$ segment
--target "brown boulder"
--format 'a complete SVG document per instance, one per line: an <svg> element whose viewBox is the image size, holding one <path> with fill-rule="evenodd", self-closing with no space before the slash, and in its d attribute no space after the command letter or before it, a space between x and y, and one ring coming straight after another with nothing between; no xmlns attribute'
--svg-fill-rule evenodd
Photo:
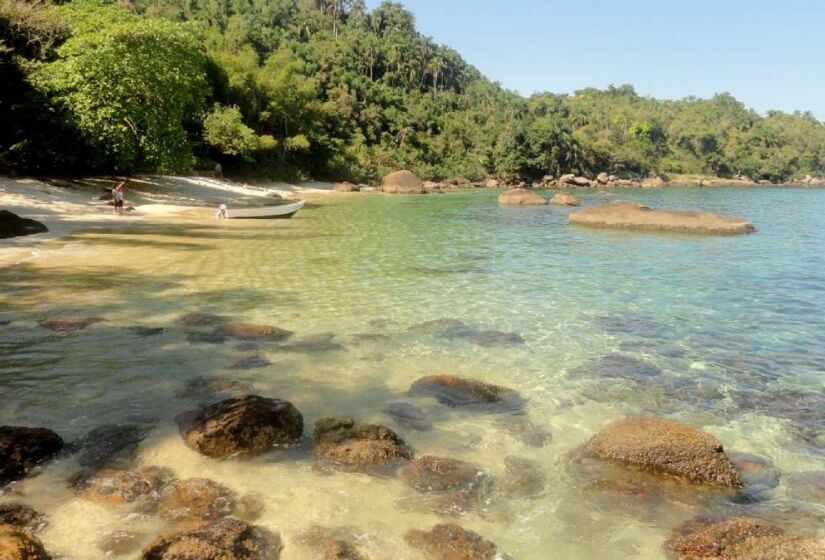
<svg viewBox="0 0 825 560"><path fill-rule="evenodd" d="M407 485L422 493L453 491L476 491L485 486L489 483L489 477L487 473L478 467L469 463L455 459L432 456L424 456L410 462L399 471L401 477Z"/></svg>
<svg viewBox="0 0 825 560"><path fill-rule="evenodd" d="M135 470L125 470L103 469L93 474L82 476L75 480L72 485L75 491L80 497L98 503L115 506L139 503L154 504L160 497L160 491L171 477L167 471L153 466L145 469Z"/></svg>
<svg viewBox="0 0 825 560"><path fill-rule="evenodd" d="M710 520L692 520L677 528L674 535L665 544L666 548L678 554L683 560L711 560L731 558L731 551L734 546L751 538L782 535L782 531L762 520L746 517L736 517L727 519L714 521Z"/></svg>
<svg viewBox="0 0 825 560"><path fill-rule="evenodd" d="M16 503L8 503L0 505L0 525L9 525L33 532L40 531L47 523L46 516L27 505Z"/></svg>
<svg viewBox="0 0 825 560"><path fill-rule="evenodd" d="M520 409L523 405L523 400L517 392L511 389L470 379L446 375L432 375L420 378L413 383L407 393L411 396L430 396L435 398L442 404L452 407L477 407L497 409Z"/></svg>
<svg viewBox="0 0 825 560"><path fill-rule="evenodd" d="M322 461L335 466L347 469L366 469L388 465L412 459L413 455L411 450L404 441L392 430L386 426L369 424L357 424L353 419L345 417L335 418L320 418L316 423L313 435L316 456Z"/></svg>
<svg viewBox="0 0 825 560"><path fill-rule="evenodd" d="M422 194L426 193L421 180L416 175L411 172L406 170L402 170L389 174L382 179L382 189L384 193L399 194Z"/></svg>
<svg viewBox="0 0 825 560"><path fill-rule="evenodd" d="M264 339L277 341L285 339L292 335L293 332L273 326L265 325L258 325L246 323L226 323L218 328L216 331L223 335L234 338L244 340L255 340Z"/></svg>
<svg viewBox="0 0 825 560"><path fill-rule="evenodd" d="M360 553L355 547L346 541L342 540L330 540L323 548L321 555L321 560L367 560L365 556Z"/></svg>
<svg viewBox="0 0 825 560"><path fill-rule="evenodd" d="M420 550L429 558L436 560L494 560L497 556L497 545L478 534L464 529L460 525L449 523L451 524L438 524L429 531L411 530L406 533L404 538L409 545Z"/></svg>
<svg viewBox="0 0 825 560"><path fill-rule="evenodd" d="M553 196L550 200L550 204L560 205L567 206L580 206L580 201L576 197L569 193L565 192L559 192Z"/></svg>
<svg viewBox="0 0 825 560"><path fill-rule="evenodd" d="M5 426L0 426L0 486L3 486L9 482L24 479L37 466L53 458L64 446L62 438L52 431L44 428L36 428Z"/></svg>
<svg viewBox="0 0 825 560"><path fill-rule="evenodd" d="M575 185L575 175L571 174L563 174L558 180L559 184Z"/></svg>
<svg viewBox="0 0 825 560"><path fill-rule="evenodd" d="M578 186L584 187L588 187L592 185L592 184L591 180L587 179L588 178L581 176L579 176L572 179L571 184Z"/></svg>
<svg viewBox="0 0 825 560"><path fill-rule="evenodd" d="M279 558L282 545L280 536L258 527L233 519L226 518L218 521L199 524L192 527L186 527L163 536L143 549L141 560L275 560Z"/></svg>
<svg viewBox="0 0 825 560"><path fill-rule="evenodd" d="M665 182L662 178L656 175L654 175L649 177L642 180L640 185L644 188L659 187L664 186Z"/></svg>
<svg viewBox="0 0 825 560"><path fill-rule="evenodd" d="M542 205L547 204L547 200L543 197L536 193L526 189L519 188L515 189L510 189L505 191L500 194L497 200L499 205Z"/></svg>
<svg viewBox="0 0 825 560"><path fill-rule="evenodd" d="M728 557L732 560L822 560L825 556L825 539L819 539L785 536L774 536L754 537L732 546Z"/></svg>
<svg viewBox="0 0 825 560"><path fill-rule="evenodd" d="M19 528L8 525L0 525L0 559L5 560L51 560L51 556L47 552L38 538Z"/></svg>
<svg viewBox="0 0 825 560"><path fill-rule="evenodd" d="M753 225L743 219L709 213L659 210L654 210L646 206L627 201L618 200L597 207L584 209L570 215L570 223L591 227L655 231L713 234L733 234L750 233L756 230Z"/></svg>
<svg viewBox="0 0 825 560"><path fill-rule="evenodd" d="M162 499L159 510L161 517L174 520L193 519L213 520L230 515L236 510L237 506L233 492L221 484L206 478L192 478L177 481L171 486L170 490Z"/></svg>
<svg viewBox="0 0 825 560"><path fill-rule="evenodd" d="M280 446L285 446L297 443L303 432L303 416L289 401L261 397L252 394L242 397L226 399L179 417L183 439L188 446L207 456L215 458L261 454Z"/></svg>
<svg viewBox="0 0 825 560"><path fill-rule="evenodd" d="M35 220L21 217L7 210L0 210L0 239L2 239L48 232L48 228L43 224Z"/></svg>
<svg viewBox="0 0 825 560"><path fill-rule="evenodd" d="M95 323L103 321L103 319L95 317L54 317L41 320L37 323L42 327L51 330L61 332L68 332L81 330Z"/></svg>
<svg viewBox="0 0 825 560"><path fill-rule="evenodd" d="M596 180L599 184L604 185L606 185L609 181L610 176L605 172L602 172L597 175Z"/></svg>
<svg viewBox="0 0 825 560"><path fill-rule="evenodd" d="M630 466L638 467L655 473L678 476L694 482L730 487L742 487L739 475L725 453L721 444L714 436L685 424L666 419L637 417L627 417L607 425L587 443L586 450L596 458Z"/></svg>
<svg viewBox="0 0 825 560"><path fill-rule="evenodd" d="M345 182L336 183L333 188L334 191L339 192L359 192L361 188L352 183L344 181Z"/></svg>

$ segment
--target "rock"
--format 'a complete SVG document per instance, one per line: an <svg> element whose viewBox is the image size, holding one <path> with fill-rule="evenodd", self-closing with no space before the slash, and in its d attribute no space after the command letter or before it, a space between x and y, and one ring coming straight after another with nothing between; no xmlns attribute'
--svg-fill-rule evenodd
<svg viewBox="0 0 825 560"><path fill-rule="evenodd" d="M786 482L788 489L788 495L798 500L825 504L825 471L810 471L793 473L787 477Z"/></svg>
<svg viewBox="0 0 825 560"><path fill-rule="evenodd" d="M416 175L411 172L406 170L402 170L389 174L382 179L382 191L386 193L397 194L422 194L426 193L421 180Z"/></svg>
<svg viewBox="0 0 825 560"><path fill-rule="evenodd" d="M564 174L558 180L560 184L575 185L575 175L571 174Z"/></svg>
<svg viewBox="0 0 825 560"><path fill-rule="evenodd" d="M212 480L205 478L193 478L176 481L163 498L160 504L159 511L162 518L174 520L192 519L213 520L230 515L236 510L237 504L233 492L224 486Z"/></svg>
<svg viewBox="0 0 825 560"><path fill-rule="evenodd" d="M82 330L95 323L103 321L103 319L95 317L54 317L41 320L38 323L41 327L58 332L69 332Z"/></svg>
<svg viewBox="0 0 825 560"><path fill-rule="evenodd" d="M433 527L429 532L420 530L410 530L405 535L405 541L411 546L421 551L429 558L436 560L494 560L497 556L497 545L478 534L464 529L460 525L449 523L451 524L439 524Z"/></svg>
<svg viewBox="0 0 825 560"><path fill-rule="evenodd" d="M0 505L0 525L9 525L31 532L37 532L47 525L47 520L46 516L27 505L18 503L8 503Z"/></svg>
<svg viewBox="0 0 825 560"><path fill-rule="evenodd" d="M597 175L596 180L599 184L604 185L605 185L609 182L610 178L608 177L610 177L606 172L602 172Z"/></svg>
<svg viewBox="0 0 825 560"><path fill-rule="evenodd" d="M29 475L35 467L53 458L64 446L62 438L52 431L44 428L36 428L5 426L0 426L0 488L10 482L22 479Z"/></svg>
<svg viewBox="0 0 825 560"><path fill-rule="evenodd" d="M525 340L521 336L516 333L506 332L495 330L482 330L469 333L465 338L470 342L484 347L499 346L511 346L524 344Z"/></svg>
<svg viewBox="0 0 825 560"><path fill-rule="evenodd" d="M106 536L99 542L98 547L107 557L124 555L134 551L139 547L143 535L139 533L128 531L119 530L113 532Z"/></svg>
<svg viewBox="0 0 825 560"><path fill-rule="evenodd" d="M271 365L271 362L263 355L258 354L249 356L238 359L231 367L231 369L245 370L259 368Z"/></svg>
<svg viewBox="0 0 825 560"><path fill-rule="evenodd" d="M48 232L48 228L43 224L35 220L23 218L7 210L0 210L0 239L4 239L41 233Z"/></svg>
<svg viewBox="0 0 825 560"><path fill-rule="evenodd" d="M770 459L758 455L747 453L730 453L729 457L732 463L749 488L753 487L774 488L778 486L781 476L780 472ZM825 501L825 494L823 494L823 501Z"/></svg>
<svg viewBox="0 0 825 560"><path fill-rule="evenodd" d="M79 464L83 467L94 469L115 465L124 466L133 459L139 445L149 431L150 427L138 425L123 424L101 426L93 429L83 437L71 443L69 447L73 453L79 453Z"/></svg>
<svg viewBox="0 0 825 560"><path fill-rule="evenodd" d="M337 467L356 469L366 469L388 465L412 459L413 455L412 451L403 440L392 430L386 426L369 424L357 424L353 419L345 417L335 418L320 418L316 423L313 435L316 456L323 461Z"/></svg>
<svg viewBox="0 0 825 560"><path fill-rule="evenodd" d="M720 442L712 435L687 425L671 420L630 416L616 421L604 428L587 443L586 450L596 458L639 468L661 474L678 476L694 482L735 488L742 486L740 477L724 451Z"/></svg>
<svg viewBox="0 0 825 560"><path fill-rule="evenodd" d="M591 181L585 177L579 176L580 177L576 177L572 180L572 184L583 187L588 187L592 185Z"/></svg>
<svg viewBox="0 0 825 560"><path fill-rule="evenodd" d="M367 558L363 555L352 545L346 541L340 540L332 540L325 545L321 553L321 560L367 560Z"/></svg>
<svg viewBox="0 0 825 560"><path fill-rule="evenodd" d="M118 506L138 503L152 505L156 503L160 497L160 491L172 476L168 471L155 467L149 467L138 470L124 470L104 469L93 474L82 475L72 483L72 487L79 496L88 500L106 505Z"/></svg>
<svg viewBox="0 0 825 560"><path fill-rule="evenodd" d="M619 177L611 174L611 175L608 176L608 182L615 182L619 180Z"/></svg>
<svg viewBox="0 0 825 560"><path fill-rule="evenodd" d="M477 493L488 485L490 480L488 474L478 467L469 463L454 459L431 456L424 456L412 461L400 469L399 474L406 484L412 488L422 493L456 491L468 491Z"/></svg>
<svg viewBox="0 0 825 560"><path fill-rule="evenodd" d="M705 559L712 560L732 558L731 551L738 544L756 537L774 536L781 535L782 531L764 521L758 519L745 517L735 517L719 521L701 520L690 521L675 530L675 534L665 544L665 548L677 553L684 560L698 560Z"/></svg>
<svg viewBox="0 0 825 560"><path fill-rule="evenodd" d="M742 219L709 213L657 210L632 202L617 200L597 207L584 209L570 215L570 223L592 227L655 231L715 234L737 234L754 232L755 228L748 222Z"/></svg>
<svg viewBox="0 0 825 560"><path fill-rule="evenodd" d="M539 496L544 491L546 484L546 476L543 469L537 462L531 460L518 457L509 456L504 459L505 465L505 472L501 484L502 490L509 498L519 498L519 499Z"/></svg>
<svg viewBox="0 0 825 560"><path fill-rule="evenodd" d="M446 375L432 375L420 378L412 384L408 392L409 396L430 396L435 398L442 404L452 407L480 407L498 409L520 409L523 405L523 398L514 390L470 379Z"/></svg>
<svg viewBox="0 0 825 560"><path fill-rule="evenodd" d="M345 181L337 183L333 186L333 190L337 192L359 192L361 188L356 185Z"/></svg>
<svg viewBox="0 0 825 560"><path fill-rule="evenodd" d="M199 376L189 380L184 388L178 395L185 398L196 398L210 402L231 397L241 397L250 394L254 392L254 387L248 384L230 378L219 376Z"/></svg>
<svg viewBox="0 0 825 560"><path fill-rule="evenodd" d="M653 176L646 178L641 182L641 186L645 188L658 187L664 186L665 182L662 178L654 174Z"/></svg>
<svg viewBox="0 0 825 560"><path fill-rule="evenodd" d="M331 333L319 333L321 334L309 335L293 340L288 344L280 347L281 350L285 351L311 354L321 352L340 351L347 350L343 345L335 341L335 335Z"/></svg>
<svg viewBox="0 0 825 560"><path fill-rule="evenodd" d="M580 206L580 201L576 197L569 193L565 192L559 192L553 196L550 200L550 204L566 206Z"/></svg>
<svg viewBox="0 0 825 560"><path fill-rule="evenodd" d="M401 402L391 403L385 407L384 412L396 421L400 425L404 428L419 431L426 431L432 429L432 424L421 409L409 403Z"/></svg>
<svg viewBox="0 0 825 560"><path fill-rule="evenodd" d="M428 321L411 327L409 331L417 333L427 334L444 338L453 338L467 336L476 331L460 320L447 318Z"/></svg>
<svg viewBox="0 0 825 560"><path fill-rule="evenodd" d="M498 198L498 204L503 205L542 205L547 204L547 200L545 198L534 192L526 189L510 189L501 193Z"/></svg>
<svg viewBox="0 0 825 560"><path fill-rule="evenodd" d="M192 313L182 316L179 320L183 325L192 327L197 326L214 326L222 324L229 320L226 316L202 313Z"/></svg>
<svg viewBox="0 0 825 560"><path fill-rule="evenodd" d="M19 528L8 525L0 525L0 559L5 560L51 560L51 556L46 551L39 539Z"/></svg>
<svg viewBox="0 0 825 560"><path fill-rule="evenodd" d="M292 335L293 332L273 326L244 323L225 323L215 331L228 337L244 340L256 340L263 339L277 341L285 339Z"/></svg>
<svg viewBox="0 0 825 560"><path fill-rule="evenodd" d="M819 539L783 536L775 536L755 537L736 544L731 547L729 557L733 560L822 560L825 556L825 539Z"/></svg>
<svg viewBox="0 0 825 560"><path fill-rule="evenodd" d="M220 401L179 417L183 439L187 446L209 457L220 458L257 455L281 447L296 444L303 434L303 416L289 401L250 395Z"/></svg>
<svg viewBox="0 0 825 560"><path fill-rule="evenodd" d="M483 184L485 188L499 188L500 184L498 180L494 179L486 179Z"/></svg>
<svg viewBox="0 0 825 560"><path fill-rule="evenodd" d="M141 560L278 560L282 546L280 536L258 527L233 519L226 518L217 521L204 523L191 527L186 527L163 536L143 549Z"/></svg>
<svg viewBox="0 0 825 560"><path fill-rule="evenodd" d="M525 445L536 448L542 447L551 440L551 434L533 423L527 418L523 416L515 416L498 419L495 423L495 426L504 431Z"/></svg>
<svg viewBox="0 0 825 560"><path fill-rule="evenodd" d="M249 522L254 521L260 518L266 510L265 501L262 495L258 493L251 493L243 496L238 500L235 516L241 520Z"/></svg>
<svg viewBox="0 0 825 560"><path fill-rule="evenodd" d="M186 338L188 342L199 343L219 344L225 342L227 337L220 332L187 332Z"/></svg>

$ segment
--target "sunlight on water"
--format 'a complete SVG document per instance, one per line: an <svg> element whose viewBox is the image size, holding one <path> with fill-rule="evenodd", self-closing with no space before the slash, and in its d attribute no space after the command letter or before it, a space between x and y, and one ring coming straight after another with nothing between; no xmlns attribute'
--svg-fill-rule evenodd
<svg viewBox="0 0 825 560"><path fill-rule="evenodd" d="M822 249L825 191L769 189L631 190L621 195L655 206L716 211L746 217L758 227L758 234L738 237L703 237L599 231L569 227L565 208L497 208L493 191L406 198L363 195L318 198L290 221L214 222L207 211L195 211L178 223L138 224L128 230L83 232L40 249L40 256L1 271L0 328L0 424L50 427L70 442L101 424L134 423L149 431L134 456L134 466L165 466L178 478L207 477L227 485L239 496L257 495L266 506L257 524L281 533L286 545L281 558L302 560L318 557L299 537L311 526L348 527L363 552L373 559L420 558L402 539L406 530L453 520L497 543L501 551L521 560L557 559L666 558L661 545L675 525L698 514L743 512L773 517L798 533L824 536L825 504L791 495L786 477L793 472L825 470L825 395L825 253ZM198 406L198 398L183 395L188 380L207 375L229 376L252 386L258 394L289 399L304 415L306 435L320 416L344 415L394 427L417 452L464 459L504 481L508 456L535 460L546 477L541 491L517 498L495 487L479 506L457 519L432 513L422 497L396 478L315 469L308 445L246 461L208 459L184 446L174 417ZM738 496L702 495L679 488L635 496L591 482L575 451L607 422L630 412L669 416L707 429L721 439L728 451L755 453L770 459L781 475L777 484ZM26 502L50 517L41 539L53 553L72 560L105 558L98 541L115 530L131 530L151 539L164 525L152 512L102 507L76 496L66 482L79 468L77 457L63 457L35 477L16 484L0 500ZM502 416L446 407L431 398L404 396L414 379L436 373L466 376L513 388L526 398L529 421L552 438L538 443L512 437ZM296 332L290 345L194 342L178 318L192 312L224 314L245 322L276 325ZM416 403L435 427L428 431L405 430L382 411L391 402ZM412 327L435 319L457 319L489 338L440 337ZM95 316L105 320L75 333L55 333L36 326L39 319L62 315ZM596 192L581 192L585 206L610 199Z"/></svg>

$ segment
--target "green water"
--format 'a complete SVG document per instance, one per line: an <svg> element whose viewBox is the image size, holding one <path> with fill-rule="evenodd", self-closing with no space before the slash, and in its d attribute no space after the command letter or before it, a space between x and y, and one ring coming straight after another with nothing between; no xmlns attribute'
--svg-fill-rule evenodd
<svg viewBox="0 0 825 560"><path fill-rule="evenodd" d="M373 559L420 558L403 541L404 531L452 520L496 542L501 551L521 560L556 558L666 558L661 545L675 525L700 513L744 513L768 516L797 533L824 535L825 505L792 492L786 481L791 473L825 469L825 250L825 190L762 188L758 189L673 189L616 191L620 196L655 206L720 212L748 218L759 230L754 236L718 237L615 232L569 227L565 207L499 208L491 191L408 198L366 195L320 197L290 221L214 222L206 209L175 223L137 223L127 230L86 232L39 249L37 256L1 271L0 326L0 423L51 427L69 441L105 423L136 423L149 429L134 458L135 466L167 466L179 477L207 476L241 494L256 493L267 506L258 524L281 533L286 544L281 558L302 560L317 557L297 536L313 525L350 527L363 551ZM198 403L179 394L189 379L206 375L228 376L252 384L257 393L289 399L303 412L307 428L320 416L345 415L394 427L418 453L463 458L503 478L506 456L535 460L547 477L541 493L517 499L494 490L482 507L455 518L434 514L400 479L318 471L306 451L275 453L249 461L211 461L182 445L173 417ZM575 451L607 422L629 413L657 414L688 422L714 433L730 452L757 453L773 462L777 479L734 496L708 495L678 489L640 498L600 487L576 460ZM78 468L76 458L63 458L0 499L25 501L51 516L42 539L53 552L72 560L103 558L95 543L114 530L131 529L150 537L163 527L155 516L102 507L76 497L65 482ZM466 376L511 387L526 397L529 420L553 436L543 447L528 446L501 429L500 416L444 407L434 400L403 395L415 378L436 373ZM178 317L191 312L216 313L293 330L297 339L329 332L339 346L286 351L270 343L253 352L230 341L220 344L190 342ZM411 331L416 324L445 318L461 320L472 328L519 334L525 343L488 346ZM388 402L413 402L427 413L435 429L421 432L400 429L383 411ZM58 334L37 327L36 320L55 315L93 315L107 320L76 333ZM232 369L233 363L255 353L272 363L250 370ZM584 190L578 194L586 206L617 198ZM164 327L163 333L143 338L125 326Z"/></svg>

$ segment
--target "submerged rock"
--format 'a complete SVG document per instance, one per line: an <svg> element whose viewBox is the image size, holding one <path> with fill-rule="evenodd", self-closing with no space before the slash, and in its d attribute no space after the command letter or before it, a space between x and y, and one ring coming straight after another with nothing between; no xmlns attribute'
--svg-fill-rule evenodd
<svg viewBox="0 0 825 560"><path fill-rule="evenodd" d="M165 329L161 327L154 327L142 326L138 325L138 326L125 327L125 330L134 334L141 337L146 337L155 336L163 333Z"/></svg>
<svg viewBox="0 0 825 560"><path fill-rule="evenodd" d="M0 210L0 239L4 239L16 237L48 232L47 226L35 220L21 217L7 210Z"/></svg>
<svg viewBox="0 0 825 560"><path fill-rule="evenodd" d="M200 376L191 379L187 382L185 387L178 396L186 398L196 398L208 401L220 400L225 398L245 396L254 392L254 388L250 385L227 377L219 376Z"/></svg>
<svg viewBox="0 0 825 560"><path fill-rule="evenodd" d="M37 532L47 525L47 520L46 516L27 505L18 503L8 503L0 505L0 525L9 525L23 529L30 532Z"/></svg>
<svg viewBox="0 0 825 560"><path fill-rule="evenodd" d="M739 557L731 555L735 546L755 537L778 536L783 534L781 530L762 520L746 517L735 517L722 520L699 519L690 521L676 529L673 536L665 543L665 548L678 554L683 560L713 560Z"/></svg>
<svg viewBox="0 0 825 560"><path fill-rule="evenodd" d="M41 320L38 323L41 327L58 332L69 332L82 330L95 323L103 321L103 318L93 317L54 317Z"/></svg>
<svg viewBox="0 0 825 560"><path fill-rule="evenodd" d="M525 339L516 333L493 330L481 330L471 333L466 337L468 341L483 347L520 345L525 343Z"/></svg>
<svg viewBox="0 0 825 560"><path fill-rule="evenodd" d="M217 521L204 523L172 532L159 538L144 549L140 559L144 560L278 560L282 546L280 535L237 520L227 518Z"/></svg>
<svg viewBox="0 0 825 560"><path fill-rule="evenodd" d="M489 475L482 469L469 463L455 459L432 456L424 456L410 462L399 471L401 477L407 485L416 490L424 493L462 490L467 491L477 491L487 486L490 482Z"/></svg>
<svg viewBox="0 0 825 560"><path fill-rule="evenodd" d="M82 475L74 481L72 485L76 493L84 499L103 504L117 506L139 503L149 505L155 504L159 499L161 490L171 477L170 473L164 469L152 467L136 470L123 470L105 469L90 475Z"/></svg>
<svg viewBox="0 0 825 560"><path fill-rule="evenodd" d="M405 170L401 170L392 173L386 176L382 180L382 191L386 193L395 194L425 194L426 190L424 188L423 183L416 175L409 171Z"/></svg>
<svg viewBox="0 0 825 560"><path fill-rule="evenodd" d="M786 482L788 489L788 494L793 498L803 501L815 502L825 504L825 471L810 471L793 473L787 477Z"/></svg>
<svg viewBox="0 0 825 560"><path fill-rule="evenodd" d="M747 453L730 453L729 458L737 471L749 487L775 488L780 482L781 474L779 470L770 459L758 455Z"/></svg>
<svg viewBox="0 0 825 560"><path fill-rule="evenodd" d="M410 331L418 333L447 338L453 338L465 336L475 331L465 323L457 319L447 318L442 318L429 321L411 327Z"/></svg>
<svg viewBox="0 0 825 560"><path fill-rule="evenodd" d="M319 334L306 336L292 340L289 344L281 346L280 349L284 351L310 354L319 352L340 351L345 350L344 346L334 340L336 336L328 332Z"/></svg>
<svg viewBox="0 0 825 560"><path fill-rule="evenodd" d="M140 443L149 431L151 427L146 426L126 424L108 425L95 428L81 438L70 445L72 452L79 454L79 464L84 467L94 469L115 465L124 466L134 458Z"/></svg>
<svg viewBox="0 0 825 560"><path fill-rule="evenodd" d="M589 364L577 367L571 371L571 375L575 377L620 378L636 381L645 381L662 376L662 370L651 364L623 354L610 353Z"/></svg>
<svg viewBox="0 0 825 560"><path fill-rule="evenodd" d="M578 198L569 193L565 192L559 192L552 197L549 202L551 204L565 206L579 206L580 202Z"/></svg>
<svg viewBox="0 0 825 560"><path fill-rule="evenodd" d="M192 478L177 481L173 484L160 503L159 510L161 517L174 520L193 519L214 520L230 515L235 512L237 505L233 492L226 487L212 480L205 478Z"/></svg>
<svg viewBox="0 0 825 560"><path fill-rule="evenodd" d="M263 339L275 341L283 340L291 336L293 332L273 326L265 325L259 325L247 323L225 323L217 328L215 332L226 336L243 340L256 340Z"/></svg>
<svg viewBox="0 0 825 560"><path fill-rule="evenodd" d="M436 398L442 404L452 407L481 407L487 409L519 410L523 407L524 401L518 393L511 389L470 379L447 375L424 376L413 383L407 393L411 396L428 396Z"/></svg>
<svg viewBox="0 0 825 560"><path fill-rule="evenodd" d="M410 530L405 535L405 541L411 546L421 551L429 558L436 560L494 560L497 555L497 545L478 534L464 529L459 524L436 524L430 531Z"/></svg>
<svg viewBox="0 0 825 560"><path fill-rule="evenodd" d="M100 540L97 547L108 557L115 556L121 556L134 551L140 546L140 542L143 537L140 533L129 531L118 530L111 533Z"/></svg>
<svg viewBox="0 0 825 560"><path fill-rule="evenodd" d="M593 227L672 232L714 234L732 234L753 233L755 229L752 224L742 219L709 213L659 210L655 210L643 205L627 201L617 200L597 207L584 209L570 215L570 224Z"/></svg>
<svg viewBox="0 0 825 560"><path fill-rule="evenodd" d="M388 404L383 411L404 428L419 431L426 431L432 429L432 424L421 409L409 403L401 402L397 402Z"/></svg>
<svg viewBox="0 0 825 560"><path fill-rule="evenodd" d="M607 425L587 443L586 450L596 458L630 466L638 467L655 473L679 476L696 483L703 483L728 487L740 487L742 483L738 473L725 453L720 442L710 434L682 423L659 418L627 417Z"/></svg>
<svg viewBox="0 0 825 560"><path fill-rule="evenodd" d="M546 205L548 200L541 196L537 193L527 189L517 188L515 189L509 189L501 193L497 200L498 204L503 205Z"/></svg>
<svg viewBox="0 0 825 560"><path fill-rule="evenodd" d="M515 416L513 417L507 417L496 420L495 426L513 437L522 443L528 446L538 448L542 447L548 443L551 439L551 434L535 424L527 418L523 416Z"/></svg>
<svg viewBox="0 0 825 560"><path fill-rule="evenodd" d="M203 326L213 326L220 325L228 321L228 317L221 315L202 313L191 313L183 316L179 320L183 325L192 327Z"/></svg>
<svg viewBox="0 0 825 560"><path fill-rule="evenodd" d="M356 470L392 464L412 459L413 455L412 451L403 440L392 430L386 426L369 424L357 424L352 418L341 417L337 418L322 418L316 422L313 435L316 457L332 465Z"/></svg>
<svg viewBox="0 0 825 560"><path fill-rule="evenodd" d="M259 368L271 365L271 362L263 355L256 354L256 355L247 356L239 359L231 366L231 369L239 369L243 370Z"/></svg>
<svg viewBox="0 0 825 560"><path fill-rule="evenodd" d="M12 481L20 480L28 476L35 467L53 458L64 446L63 439L50 429L6 426L0 426L0 487Z"/></svg>
<svg viewBox="0 0 825 560"><path fill-rule="evenodd" d="M193 449L207 456L215 458L225 458L233 456L256 455L270 451L277 447L295 444L301 438L303 431L303 418L300 412L288 401L251 395L227 399L178 417L184 442Z"/></svg>
<svg viewBox="0 0 825 560"><path fill-rule="evenodd" d="M198 343L219 344L224 342L227 340L227 336L220 332L187 332L186 336L187 342Z"/></svg>
<svg viewBox="0 0 825 560"><path fill-rule="evenodd" d="M546 476L542 467L535 461L519 457L509 456L504 459L505 471L501 483L501 488L504 494L511 498L529 498L541 495L546 486Z"/></svg>
<svg viewBox="0 0 825 560"><path fill-rule="evenodd" d="M9 525L0 525L0 557L4 560L51 560L51 556L46 551L42 543L38 538L19 528Z"/></svg>

